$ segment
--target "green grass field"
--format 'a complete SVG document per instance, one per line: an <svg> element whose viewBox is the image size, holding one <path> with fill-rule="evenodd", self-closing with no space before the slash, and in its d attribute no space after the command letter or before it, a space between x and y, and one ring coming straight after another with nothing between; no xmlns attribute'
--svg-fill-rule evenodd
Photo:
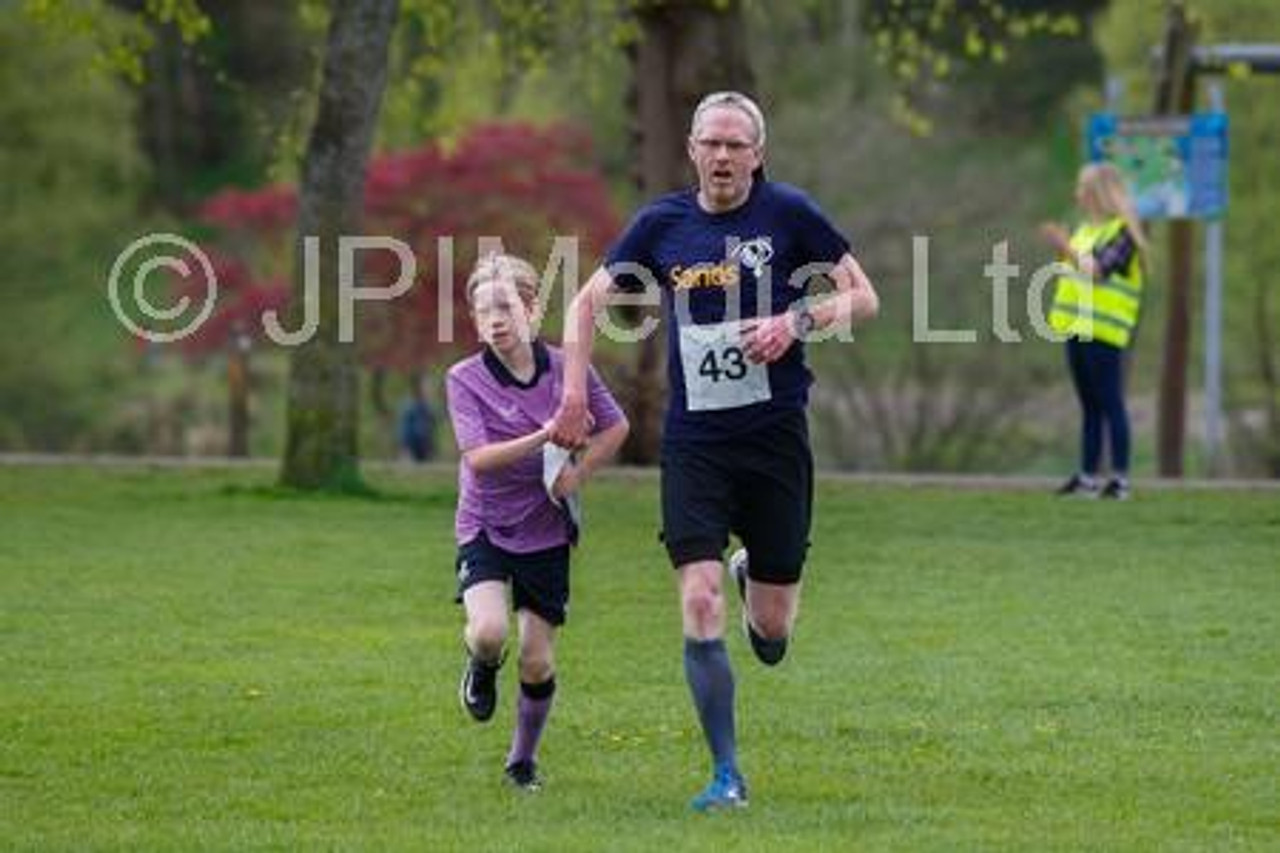
<svg viewBox="0 0 1280 853"><path fill-rule="evenodd" d="M503 672L501 710L489 726L473 725L456 704L460 617L452 601L452 480L438 476L378 475L378 499L299 497L270 489L271 472L0 467L0 847L20 849L408 848L429 850L1276 849L1280 841L1280 496L1275 492L1144 491L1131 504L1058 502L1037 492L957 490L829 482L822 485L799 632L790 658L776 671L757 666L736 630L729 639L738 677L741 752L754 800L746 812L697 817L686 806L709 772L683 681L674 586L655 538L656 484L650 478L602 480L588 495L590 530L576 562L573 612L559 648L560 691L541 754L549 786L533 798L504 788L500 771L509 733L514 666Z"/></svg>

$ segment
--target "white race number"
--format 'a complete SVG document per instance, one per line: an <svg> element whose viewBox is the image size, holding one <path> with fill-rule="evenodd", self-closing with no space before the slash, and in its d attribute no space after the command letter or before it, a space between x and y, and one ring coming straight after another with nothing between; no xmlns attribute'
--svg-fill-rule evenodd
<svg viewBox="0 0 1280 853"><path fill-rule="evenodd" d="M767 365L753 363L747 357L743 347L739 321L715 324L681 326L679 343L686 390L686 404L689 411L718 410L736 408L771 399Z"/></svg>

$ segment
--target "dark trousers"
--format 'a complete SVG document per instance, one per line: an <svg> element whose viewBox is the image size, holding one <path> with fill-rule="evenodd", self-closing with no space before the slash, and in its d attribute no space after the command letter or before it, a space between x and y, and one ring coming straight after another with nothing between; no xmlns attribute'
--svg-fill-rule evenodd
<svg viewBox="0 0 1280 853"><path fill-rule="evenodd" d="M1074 339L1067 341L1067 359L1083 415L1081 455L1081 472L1092 475L1098 473L1101 460L1104 428L1109 439L1113 474L1123 475L1128 473L1130 456L1130 427L1124 399L1123 378L1124 349L1096 341L1085 342Z"/></svg>

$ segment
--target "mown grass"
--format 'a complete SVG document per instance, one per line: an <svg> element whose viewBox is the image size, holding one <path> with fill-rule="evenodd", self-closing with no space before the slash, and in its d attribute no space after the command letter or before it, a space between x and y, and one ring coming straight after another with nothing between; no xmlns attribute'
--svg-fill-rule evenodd
<svg viewBox="0 0 1280 853"><path fill-rule="evenodd" d="M491 726L472 725L456 705L460 617L452 602L452 480L428 475L374 477L381 499L302 497L270 489L270 472L0 468L0 840L16 849L247 849L346 848L618 850L691 849L1273 849L1279 843L1280 503L1275 493L1143 492L1130 504L1056 502L1040 493L895 487L845 482L823 483L799 631L791 658L775 671L756 666L736 632L729 637L739 683L742 757L754 794L749 811L709 818L690 815L686 803L707 775L705 754L684 689L673 584L655 539L656 485L650 478L608 479L592 486L587 544L577 553L572 615L559 647L561 688L542 754L549 787L532 799L508 792L499 778L511 720L512 666L504 672L502 709Z"/></svg>

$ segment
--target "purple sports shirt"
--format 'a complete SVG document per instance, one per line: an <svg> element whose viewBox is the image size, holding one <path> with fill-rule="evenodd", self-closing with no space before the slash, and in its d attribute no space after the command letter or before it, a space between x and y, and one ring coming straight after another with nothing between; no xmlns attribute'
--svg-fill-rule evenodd
<svg viewBox="0 0 1280 853"><path fill-rule="evenodd" d="M537 430L552 419L558 407L563 383L563 358L560 350L534 341L535 375L528 383L520 383L488 348L453 365L447 373L446 386L449 411L457 444L461 453L489 444L521 437ZM544 489L542 454L538 452L502 469L484 474L473 472L464 460L459 463L459 496L454 529L460 546L485 533L492 544L513 553L526 553L567 544L570 540L569 525L564 511L552 502ZM594 433L606 429L622 419L620 407L592 368L588 376L588 408L594 420Z"/></svg>

